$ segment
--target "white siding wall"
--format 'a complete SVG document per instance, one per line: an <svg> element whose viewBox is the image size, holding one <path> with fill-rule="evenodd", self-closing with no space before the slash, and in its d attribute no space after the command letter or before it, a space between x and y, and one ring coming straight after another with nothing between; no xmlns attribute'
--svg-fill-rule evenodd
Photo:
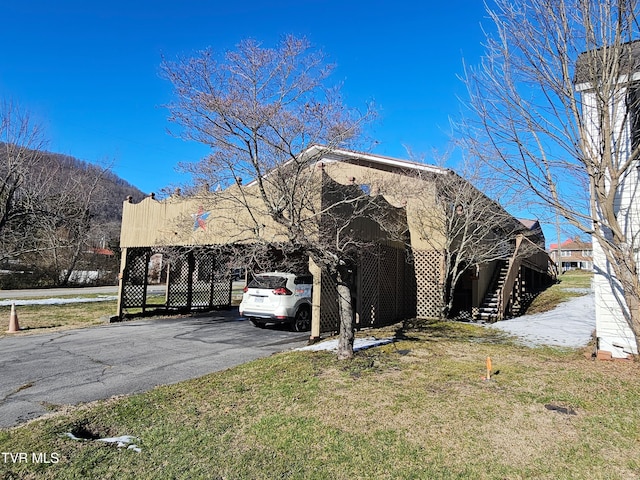
<svg viewBox="0 0 640 480"><path fill-rule="evenodd" d="M625 358L629 354L637 354L634 336L624 316L625 306L621 288L607 262L600 246L594 237L593 250L594 254L594 272L593 285L595 296L596 320L596 334L598 338L598 349L611 352L614 358Z"/></svg>
<svg viewBox="0 0 640 480"><path fill-rule="evenodd" d="M599 349L611 352L614 358L623 358L630 354L638 354L634 335L625 318L626 308L621 287L612 270L595 235L592 239L593 245L593 253L594 275L593 284L595 295L596 321L596 331ZM616 200L618 215L630 240L640 233L640 208L638 196L638 170L633 166L623 182ZM617 145L623 157L629 154L631 147L631 137L628 123L624 122L626 105L622 97L611 109L612 114L616 120L615 127L621 134L622 141ZM583 92L584 109L583 113L587 124L592 126L591 138L594 142L598 142L597 121L591 117L597 115L593 93Z"/></svg>

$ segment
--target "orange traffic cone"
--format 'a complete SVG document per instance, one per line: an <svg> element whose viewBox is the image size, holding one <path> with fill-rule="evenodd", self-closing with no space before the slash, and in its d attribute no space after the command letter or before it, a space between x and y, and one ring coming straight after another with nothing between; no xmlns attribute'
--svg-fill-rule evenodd
<svg viewBox="0 0 640 480"><path fill-rule="evenodd" d="M17 313L16 312L15 307L15 303L12 303L11 310L10 318L9 327L8 333L14 333L20 330Z"/></svg>

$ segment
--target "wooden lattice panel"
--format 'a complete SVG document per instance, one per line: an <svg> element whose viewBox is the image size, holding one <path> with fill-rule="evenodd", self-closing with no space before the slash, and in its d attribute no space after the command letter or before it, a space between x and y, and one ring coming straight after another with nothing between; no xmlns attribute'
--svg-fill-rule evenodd
<svg viewBox="0 0 640 480"><path fill-rule="evenodd" d="M140 248L136 248L127 250L126 267L123 278L122 305L123 308L143 308L145 304L146 294L146 277L148 269L148 260L149 256L148 249Z"/></svg>
<svg viewBox="0 0 640 480"><path fill-rule="evenodd" d="M158 281L163 277L167 264L168 268L166 308L200 309L231 305L232 284L228 263L218 249L210 248L181 249L157 247L158 248L129 248L123 278L122 308L142 308L165 305L148 305L147 300L147 287L150 274ZM162 254L162 260L156 263L154 272L149 271L150 260L154 254Z"/></svg>
<svg viewBox="0 0 640 480"><path fill-rule="evenodd" d="M232 284L230 276L222 281L216 282L212 284L211 299L210 307L216 307L227 306L231 305Z"/></svg>
<svg viewBox="0 0 640 480"><path fill-rule="evenodd" d="M402 276L402 271L398 262L398 254L399 250L391 247L383 245L379 247L378 280L379 310L380 314L376 320L375 325L391 324L400 319L400 313L398 307L400 304L399 297L402 293L398 288L398 281Z"/></svg>
<svg viewBox="0 0 640 480"><path fill-rule="evenodd" d="M213 253L209 251L199 249L193 252L193 270L191 274L192 288L191 307L198 308L202 308L209 307L211 303L211 299L213 278L213 273L215 266L215 259Z"/></svg>
<svg viewBox="0 0 640 480"><path fill-rule="evenodd" d="M438 317L441 310L442 274L443 253L436 251L414 251L413 253L417 296L416 315L420 318L427 318Z"/></svg>
<svg viewBox="0 0 640 480"><path fill-rule="evenodd" d="M357 278L355 292L354 308L357 315L356 328L374 327L391 324L415 314L416 295L413 265L407 261L405 250L384 245L379 245L369 249L361 254L357 268ZM326 273L322 278L321 321L321 332L336 331L339 325L339 315L336 286Z"/></svg>
<svg viewBox="0 0 640 480"><path fill-rule="evenodd" d="M374 249L376 250L363 252L360 259L357 293L356 309L359 322L357 327L364 327L371 326L375 324L380 315L379 308L378 280L379 274L379 261L378 248Z"/></svg>
<svg viewBox="0 0 640 480"><path fill-rule="evenodd" d="M167 301L167 307L174 307L172 308L185 307L188 303L189 266L188 263L188 259L186 255L174 255L171 259L169 270Z"/></svg>
<svg viewBox="0 0 640 480"><path fill-rule="evenodd" d="M400 309L402 317L406 319L416 317L417 301L416 276L414 258L410 250L405 250L399 260L404 266L404 273L402 277L399 281L402 281L402 290L403 294L401 297L402 304Z"/></svg>
<svg viewBox="0 0 640 480"><path fill-rule="evenodd" d="M339 318L338 297L336 285L332 278L327 274L323 272L321 279L321 298L320 321L320 332L337 332L339 329Z"/></svg>
<svg viewBox="0 0 640 480"><path fill-rule="evenodd" d="M212 265L211 291L210 302L210 307L218 307L231 305L232 285L231 272L228 267L228 258L216 251Z"/></svg>
<svg viewBox="0 0 640 480"><path fill-rule="evenodd" d="M203 248L185 252L172 258L170 266L169 279L169 290L167 306L174 308L208 308L231 305L231 282L230 273L223 262L217 261L218 251L211 249Z"/></svg>

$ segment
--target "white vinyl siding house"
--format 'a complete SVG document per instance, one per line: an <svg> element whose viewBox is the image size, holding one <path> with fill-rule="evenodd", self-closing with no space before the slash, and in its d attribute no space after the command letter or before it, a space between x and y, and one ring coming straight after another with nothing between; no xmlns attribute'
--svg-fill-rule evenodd
<svg viewBox="0 0 640 480"><path fill-rule="evenodd" d="M607 258L595 234L592 239L594 273L593 284L595 296L596 322L596 333L599 351L611 352L612 358L626 358L631 354L638 354L635 337L626 319L627 311L621 287ZM627 172L616 195L615 204L617 216L630 242L637 242L640 231L639 166L633 165ZM629 89L622 89L616 101L611 102L610 109L614 125L613 137L619 140L615 144L621 158L628 158L632 150L632 143L636 141L639 132L633 130L637 127L636 114L628 115L627 106ZM591 142L599 142L600 136L598 129L598 111L595 94L590 83L583 83L576 86L582 97L582 111L586 126L591 126L590 136ZM638 253L638 243L633 247ZM609 231L604 234L610 239Z"/></svg>

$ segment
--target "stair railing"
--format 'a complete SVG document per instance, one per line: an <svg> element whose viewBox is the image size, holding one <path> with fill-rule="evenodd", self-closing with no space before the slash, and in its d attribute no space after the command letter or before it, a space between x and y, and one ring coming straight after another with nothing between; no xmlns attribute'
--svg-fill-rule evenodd
<svg viewBox="0 0 640 480"><path fill-rule="evenodd" d="M501 289L501 291L498 296L498 313L497 311L498 320L503 320L509 303L509 299L512 294L514 285L519 273L521 262L522 262L519 256L519 249L524 237L522 234L517 235L514 252L508 262L508 268L506 277Z"/></svg>

